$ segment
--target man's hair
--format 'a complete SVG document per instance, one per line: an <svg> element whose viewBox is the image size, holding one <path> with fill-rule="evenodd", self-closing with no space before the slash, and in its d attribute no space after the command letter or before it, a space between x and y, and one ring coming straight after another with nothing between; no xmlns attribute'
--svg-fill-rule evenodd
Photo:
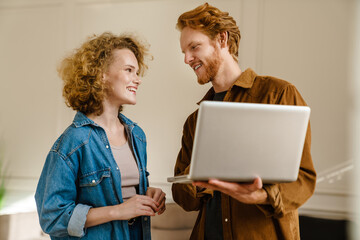
<svg viewBox="0 0 360 240"><path fill-rule="evenodd" d="M100 115L103 111L103 101L106 96L106 91L107 87L106 83L102 80L103 74L107 72L108 68L114 61L113 51L116 49L128 49L133 52L138 62L140 75L142 76L147 68L148 68L144 61L145 57L149 56L147 44L143 44L132 35L126 34L117 36L109 32L105 32L100 35L93 35L69 56L62 60L58 68L58 72L64 83L63 94L67 106L75 110L86 114L90 114L94 113ZM119 111L123 110L120 107Z"/></svg>
<svg viewBox="0 0 360 240"><path fill-rule="evenodd" d="M176 26L181 32L185 27L189 27L193 29L198 30L205 34L212 40L220 33L227 32L228 36L228 40L229 52L237 62L239 44L241 38L240 31L237 25L235 20L230 16L228 12L223 12L217 8L206 3L201 5L194 9L184 13L179 17Z"/></svg>

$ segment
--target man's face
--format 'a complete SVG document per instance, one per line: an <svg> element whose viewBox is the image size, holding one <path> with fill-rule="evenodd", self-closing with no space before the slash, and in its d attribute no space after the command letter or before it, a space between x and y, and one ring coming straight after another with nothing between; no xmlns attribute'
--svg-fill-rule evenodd
<svg viewBox="0 0 360 240"><path fill-rule="evenodd" d="M186 27L181 31L180 44L181 49L184 54L184 62L187 64L193 69L197 76L199 84L203 84L207 83L215 78L218 72L220 65L220 50L216 43L209 38L208 36L197 30L195 30L189 27Z"/></svg>

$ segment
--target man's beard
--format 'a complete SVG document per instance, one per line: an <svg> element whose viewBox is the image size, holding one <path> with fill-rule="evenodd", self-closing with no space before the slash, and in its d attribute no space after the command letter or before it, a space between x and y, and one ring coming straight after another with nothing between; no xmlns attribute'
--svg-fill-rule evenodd
<svg viewBox="0 0 360 240"><path fill-rule="evenodd" d="M217 74L220 67L220 56L219 49L215 48L212 56L206 58L207 62L206 60L207 64L202 66L204 67L204 76L198 76L198 83L202 85L203 85L211 81L213 81Z"/></svg>

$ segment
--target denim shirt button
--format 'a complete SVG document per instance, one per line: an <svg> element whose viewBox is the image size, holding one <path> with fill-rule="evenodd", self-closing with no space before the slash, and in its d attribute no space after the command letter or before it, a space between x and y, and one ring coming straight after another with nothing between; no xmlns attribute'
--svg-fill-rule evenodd
<svg viewBox="0 0 360 240"><path fill-rule="evenodd" d="M119 167L116 167L116 170L119 170Z"/></svg>
<svg viewBox="0 0 360 240"><path fill-rule="evenodd" d="M107 150L109 147L107 144L106 146Z"/></svg>
<svg viewBox="0 0 360 240"><path fill-rule="evenodd" d="M93 180L92 179L92 183L95 183L97 181Z"/></svg>

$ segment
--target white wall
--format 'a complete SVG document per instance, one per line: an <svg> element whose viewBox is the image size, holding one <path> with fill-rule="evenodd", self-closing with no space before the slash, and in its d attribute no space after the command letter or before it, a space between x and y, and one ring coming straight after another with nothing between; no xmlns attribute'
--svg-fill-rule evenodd
<svg viewBox="0 0 360 240"><path fill-rule="evenodd" d="M360 70L359 66L360 62L360 15L356 14L355 20L353 26L352 48L353 48L352 55L352 60L350 64L350 72L351 80L350 82L351 90L350 94L354 97L354 103L353 107L351 111L351 117L352 121L351 124L352 128L351 141L352 151L351 151L354 156L355 164L355 175L354 182L352 190L356 193L356 196L351 203L351 206L356 215L357 225L353 226L351 230L353 239L360 239L360 208L359 204L360 196L359 197L360 189L360 184L356 184L360 182L360 148L358 147L360 144L360 97L358 97L358 91L360 88ZM357 1L354 9L358 14L360 11L360 1Z"/></svg>
<svg viewBox="0 0 360 240"><path fill-rule="evenodd" d="M33 1L4 1L0 6L0 32L3 32L0 44L4 53L1 58L1 71L4 76L1 80L7 88L1 88L1 108L6 110L0 117L2 138L6 149L6 158L9 164L10 187L34 188L47 153L57 136L71 123L74 113L66 108L61 95L62 81L56 76L56 65L67 52L80 45L89 35L105 31L120 32L133 32L147 40L151 45L151 49L154 59L150 64L150 69L144 78L138 94L138 105L125 107L124 113L142 126L147 134L148 140L149 169L151 173L151 180L155 182L166 182L166 176L171 175L181 138L182 125L187 116L196 108L196 103L209 87L199 87L190 68L185 66L179 46L179 33L174 27L179 14L200 4L200 1L54 1L50 4L46 1ZM218 7L229 11L233 9L233 15L239 19L240 1L219 1ZM21 38L25 39L21 45L16 44ZM26 185L20 184L26 179Z"/></svg>
<svg viewBox="0 0 360 240"><path fill-rule="evenodd" d="M147 132L150 179L154 183L165 183L167 176L171 175L180 144L183 121L197 107L196 103L210 86L199 86L191 69L184 64L178 41L179 36L175 26L178 15L199 5L204 1L174 0L137 0L133 1L119 0L76 0L72 1L62 0L1 0L0 5L0 110L0 138L9 167L7 174L10 188L34 189L47 153L56 138L71 121L74 113L66 107L61 96L62 81L56 76L56 65L68 51L78 46L90 34L111 31L115 33L126 31L135 32L149 42L154 58L139 90L137 106L126 106L124 112ZM315 167L320 172L353 157L349 114L355 95L350 93L349 66L353 49L351 30L354 23L354 1L350 0L215 0L209 2L232 15L239 24L242 36L239 61L243 70L249 66L260 74L277 76L295 84L312 109L311 119L313 138L312 150Z"/></svg>

